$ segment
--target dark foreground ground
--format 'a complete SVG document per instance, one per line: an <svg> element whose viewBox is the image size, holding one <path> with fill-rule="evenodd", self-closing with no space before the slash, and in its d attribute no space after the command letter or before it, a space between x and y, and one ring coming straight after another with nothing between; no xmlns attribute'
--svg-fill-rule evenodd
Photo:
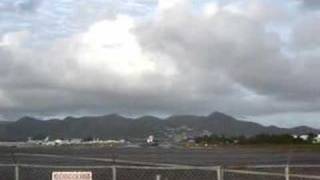
<svg viewBox="0 0 320 180"><path fill-rule="evenodd" d="M66 146L68 147L48 147L26 148L0 148L0 163L10 164L8 163L32 164L55 165L74 165L78 166L91 165L129 165L119 160L141 161L145 162L166 163L190 165L203 166L212 166L221 165L225 167L230 167L249 165L276 164L320 164L320 148L313 146L231 146L216 147L209 149L184 149L180 148L172 149L150 148L123 148ZM185 180L192 179L197 180L216 179L216 171L199 171L195 170L191 171L167 171L118 169L117 172L118 180L155 179L156 174L160 174L168 180L175 179L181 179ZM58 171L62 169L31 168L22 167L20 170L20 179L27 179L42 180L51 179L51 174L54 170ZM230 173L225 173L225 180L242 179L285 179L282 177L255 176L253 175L242 175ZM106 179L112 179L112 169L96 169L92 171L94 176L93 180ZM0 168L0 180L5 179L7 180L14 179L14 168ZM320 168L305 169L301 168L298 170L293 170L300 174L316 175L320 175ZM279 168L274 170L267 169L257 170L263 171L283 173L284 169ZM88 157L95 158L95 160L79 160L78 157ZM41 157L41 154L61 155L65 157L58 156L50 157L45 156ZM106 159L114 159L110 162L103 161ZM84 170L82 169L69 169L72 170Z"/></svg>
<svg viewBox="0 0 320 180"><path fill-rule="evenodd" d="M19 153L30 154L50 154L63 155L73 157L83 157L108 158L113 159L117 162L118 159L124 160L141 161L161 163L186 164L190 165L213 166L219 165L230 166L246 165L265 164L320 164L320 147L308 146L254 146L229 146L217 147L209 149L184 149L186 148L164 149L151 147L145 148L121 148L99 147L89 147L68 146L64 147L46 147L24 148L0 148L0 163L13 163L13 161L20 163L45 164L71 164L84 165L93 163L94 164L106 164L105 162L101 162L98 160L94 162L79 161L72 158L55 158L37 157L19 154ZM12 152L15 154L13 158Z"/></svg>

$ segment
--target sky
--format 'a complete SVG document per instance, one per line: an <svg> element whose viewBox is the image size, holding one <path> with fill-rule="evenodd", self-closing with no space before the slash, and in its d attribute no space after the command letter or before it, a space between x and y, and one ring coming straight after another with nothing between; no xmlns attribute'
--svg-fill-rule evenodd
<svg viewBox="0 0 320 180"><path fill-rule="evenodd" d="M146 115L167 116L175 114L184 114L207 115L214 111L224 112L241 119L258 122L267 125L274 125L285 127L304 125L320 128L320 35L320 1L314 0L135 0L0 0L0 120L15 120L23 116L33 116L42 118L89 115L98 115L116 113L126 116L139 116Z"/></svg>

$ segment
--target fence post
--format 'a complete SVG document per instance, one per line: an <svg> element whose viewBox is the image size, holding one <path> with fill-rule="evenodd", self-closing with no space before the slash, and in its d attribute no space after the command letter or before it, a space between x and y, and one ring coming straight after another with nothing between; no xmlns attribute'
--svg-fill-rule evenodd
<svg viewBox="0 0 320 180"><path fill-rule="evenodd" d="M19 167L16 163L15 168L15 180L19 180Z"/></svg>
<svg viewBox="0 0 320 180"><path fill-rule="evenodd" d="M223 180L224 179L224 175L223 168L220 166L218 166L217 169L217 180Z"/></svg>
<svg viewBox="0 0 320 180"><path fill-rule="evenodd" d="M112 166L112 180L116 180L117 178L116 166Z"/></svg>
<svg viewBox="0 0 320 180"><path fill-rule="evenodd" d="M290 173L289 166L288 164L285 168L285 180L290 180Z"/></svg>
<svg viewBox="0 0 320 180"><path fill-rule="evenodd" d="M161 175L159 174L156 175L156 180L161 180Z"/></svg>

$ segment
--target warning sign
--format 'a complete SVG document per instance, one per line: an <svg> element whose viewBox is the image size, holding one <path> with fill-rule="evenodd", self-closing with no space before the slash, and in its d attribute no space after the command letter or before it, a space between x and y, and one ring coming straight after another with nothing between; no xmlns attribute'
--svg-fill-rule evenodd
<svg viewBox="0 0 320 180"><path fill-rule="evenodd" d="M59 172L55 171L57 172L52 172L52 180L92 180L92 172L89 171L85 172L81 171L83 172L65 172L67 171L61 172L61 171Z"/></svg>

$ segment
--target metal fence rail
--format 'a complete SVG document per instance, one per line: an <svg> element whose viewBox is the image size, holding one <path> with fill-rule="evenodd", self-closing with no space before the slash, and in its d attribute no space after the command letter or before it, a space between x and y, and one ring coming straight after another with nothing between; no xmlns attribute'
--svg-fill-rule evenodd
<svg viewBox="0 0 320 180"><path fill-rule="evenodd" d="M119 165L105 166L101 165L97 166L72 166L50 165L26 164L0 164L0 180L50 180L52 172L57 171L91 171L93 180L252 180L268 180L294 180L303 179L307 180L309 179L320 180L320 165L294 165L290 166L286 165L274 165L252 166L240 167L236 168L234 167L208 166L201 167L197 166L182 166L178 165L174 166L137 166L127 165L129 166ZM319 175L309 174L305 174L296 170L290 171L291 169L302 168L318 168L312 170ZM273 171L275 169L278 171Z"/></svg>

